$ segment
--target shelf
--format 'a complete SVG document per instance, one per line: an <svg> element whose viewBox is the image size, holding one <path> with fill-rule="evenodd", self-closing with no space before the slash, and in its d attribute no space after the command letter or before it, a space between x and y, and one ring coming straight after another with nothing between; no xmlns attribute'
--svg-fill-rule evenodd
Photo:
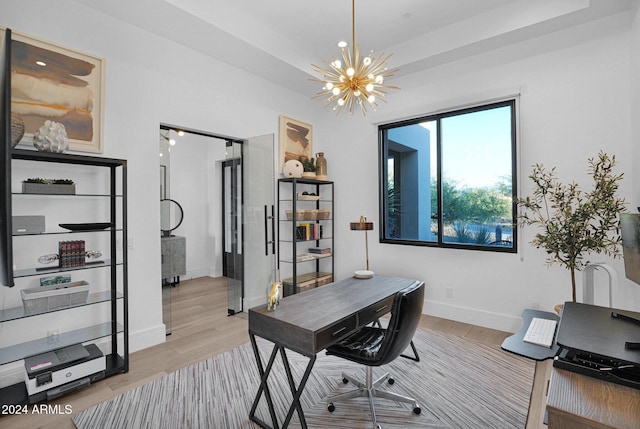
<svg viewBox="0 0 640 429"><path fill-rule="evenodd" d="M330 254L303 254L305 255L309 255L308 259L296 260L295 262L298 263L315 261L320 259L329 258L333 256L331 253ZM292 259L280 259L281 262L292 263L294 262ZM298 254L298 258L299 257L304 255L302 254Z"/></svg>
<svg viewBox="0 0 640 429"><path fill-rule="evenodd" d="M303 178L283 178L278 180L281 182L294 183L301 184L318 185L329 184L333 184L333 182L331 181L326 180L322 180Z"/></svg>
<svg viewBox="0 0 640 429"><path fill-rule="evenodd" d="M75 344L82 343L109 336L113 334L111 322L106 322L101 324L62 333L58 336L57 341L53 342L47 338L43 338L22 343L0 349L0 365L20 360L25 357L69 346ZM124 329L122 325L118 323L116 325L116 332L121 333Z"/></svg>
<svg viewBox="0 0 640 429"><path fill-rule="evenodd" d="M50 235L73 234L85 233L106 232L112 232L110 231L122 232L121 228L112 229L114 228L105 228L107 229L102 229L86 230L78 231L64 230L47 232L37 233L33 233L13 234L12 237L31 236L40 236Z"/></svg>
<svg viewBox="0 0 640 429"><path fill-rule="evenodd" d="M42 193L28 193L16 192L11 194L13 196L27 197L32 196L41 197L43 196L59 198L75 198L82 197L84 198L88 197L95 198L111 198L112 196L109 194L78 194L80 193L72 194L64 194ZM124 196L120 194L114 194L112 197L120 198Z"/></svg>
<svg viewBox="0 0 640 429"><path fill-rule="evenodd" d="M327 236L325 237L321 237L316 239L302 240L296 240L295 239L295 243L314 242L320 240L331 240L334 238L331 236ZM279 240L284 243L293 243L294 241L292 240L284 239Z"/></svg>
<svg viewBox="0 0 640 429"><path fill-rule="evenodd" d="M58 266L31 268L23 269L14 271L14 278L18 278L27 277L60 272L84 270L102 268L111 266L111 259L107 259L102 261L88 262L83 266L69 267L62 268ZM121 265L121 263L116 263L116 265Z"/></svg>
<svg viewBox="0 0 640 429"><path fill-rule="evenodd" d="M299 220L294 220L297 222L308 223L318 221L333 221L333 218L327 218L325 219L311 219L303 220L305 219ZM280 222L293 222L293 220L283 219L279 219Z"/></svg>
<svg viewBox="0 0 640 429"><path fill-rule="evenodd" d="M86 303L60 308L54 310L35 313L26 313L23 306L10 308L4 310L0 310L0 323L3 322L29 317L52 313L54 312L67 310L72 308L76 308L103 302L107 302L111 300L111 291L104 291L95 293L89 294ZM119 292L116 292L116 299L123 299L123 294Z"/></svg>

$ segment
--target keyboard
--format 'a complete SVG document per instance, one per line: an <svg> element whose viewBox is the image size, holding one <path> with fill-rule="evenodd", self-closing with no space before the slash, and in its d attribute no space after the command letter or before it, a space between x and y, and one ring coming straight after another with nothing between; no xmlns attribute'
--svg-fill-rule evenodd
<svg viewBox="0 0 640 429"><path fill-rule="evenodd" d="M553 342L557 323L557 321L548 319L536 318L534 317L531 322L522 341L550 348Z"/></svg>

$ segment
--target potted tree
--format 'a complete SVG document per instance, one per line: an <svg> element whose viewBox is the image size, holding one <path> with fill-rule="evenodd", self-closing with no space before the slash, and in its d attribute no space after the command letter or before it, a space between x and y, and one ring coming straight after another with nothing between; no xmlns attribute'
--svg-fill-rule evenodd
<svg viewBox="0 0 640 429"><path fill-rule="evenodd" d="M581 270L590 262L584 258L590 252L616 257L620 256L620 248L621 238L619 226L619 214L624 211L625 200L616 195L623 174L614 174L615 158L600 151L597 157L588 159L589 172L593 179L593 189L589 192L583 192L577 183L563 184L556 178L555 167L548 171L542 164L535 164L529 177L534 183L533 195L516 201L524 209L518 217L523 225L535 225L541 228L530 243L539 248L543 248L547 253L547 264L559 263L569 270L571 274L572 300L576 302L576 270Z"/></svg>

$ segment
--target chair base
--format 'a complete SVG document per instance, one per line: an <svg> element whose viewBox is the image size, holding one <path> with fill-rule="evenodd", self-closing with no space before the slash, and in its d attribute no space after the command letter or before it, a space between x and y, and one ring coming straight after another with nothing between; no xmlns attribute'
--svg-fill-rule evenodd
<svg viewBox="0 0 640 429"><path fill-rule="evenodd" d="M345 373L341 373L345 384L349 382L353 383L357 389L327 397L327 404L328 410L332 412L335 410L334 401L340 401L360 397L368 397L374 429L375 428L380 428L375 414L374 397L387 399L412 404L413 412L420 415L421 409L417 401L413 398L384 390L379 389L379 386L386 381L390 384L394 384L394 379L390 377L388 372L383 375L374 381L373 378L373 367L365 366L366 376L366 380L363 382Z"/></svg>

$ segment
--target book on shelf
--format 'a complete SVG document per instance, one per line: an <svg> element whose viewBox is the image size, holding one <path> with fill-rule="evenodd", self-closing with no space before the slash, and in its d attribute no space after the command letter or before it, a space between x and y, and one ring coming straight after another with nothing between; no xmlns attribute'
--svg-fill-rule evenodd
<svg viewBox="0 0 640 429"><path fill-rule="evenodd" d="M323 238L323 229L322 225L314 223L302 223L296 226L296 240L299 241L317 240L318 239Z"/></svg>
<svg viewBox="0 0 640 429"><path fill-rule="evenodd" d="M63 241L59 242L58 250L59 262L59 268L67 268L80 266L84 266L86 261L85 242L84 240L73 240L71 241Z"/></svg>
<svg viewBox="0 0 640 429"><path fill-rule="evenodd" d="M331 254L331 248L324 248L316 247L312 247L308 249L309 254L310 253L319 254Z"/></svg>

